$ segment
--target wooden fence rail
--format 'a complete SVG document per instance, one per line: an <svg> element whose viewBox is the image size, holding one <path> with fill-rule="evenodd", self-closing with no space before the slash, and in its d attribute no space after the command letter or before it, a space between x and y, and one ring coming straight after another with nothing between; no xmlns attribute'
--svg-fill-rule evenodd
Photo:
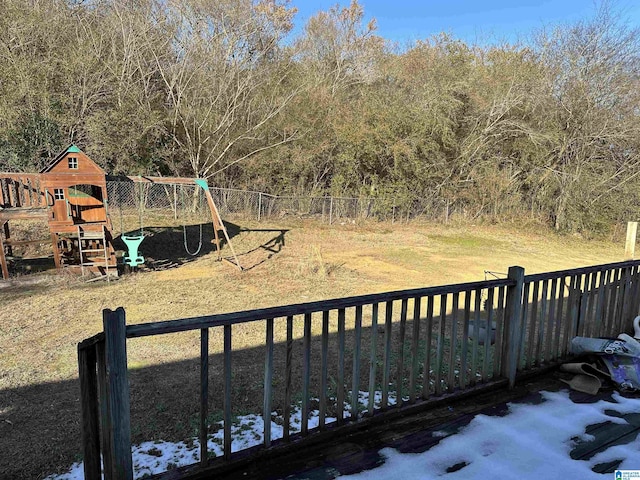
<svg viewBox="0 0 640 480"><path fill-rule="evenodd" d="M200 409L199 424L200 461L183 471L201 472L233 462L239 452L232 452L232 391L234 359L232 344L234 326L249 322L265 331L262 412L264 423L262 446L251 451L259 452L278 447L298 445L321 435L334 433L402 411L427 408L432 402L499 384L513 386L518 376L539 367L552 365L568 358L570 341L575 335L611 335L629 328L640 307L640 260L525 276L522 267L510 267L507 278L376 294L177 320L126 326L124 309L104 310L104 332L78 344L78 352L82 405L85 479L101 479L100 454L103 459L105 479L132 479L130 406L126 349L127 339L195 330L200 330ZM222 391L211 396L209 383L210 329L222 329L223 353ZM212 460L207 446L209 406L213 403L223 406L223 456ZM271 423L275 393L282 394L283 429L281 438L275 438ZM283 332L284 376L274 383L275 369L274 354L277 332ZM293 405L294 379L300 378L299 405ZM301 347L295 350L293 331L302 332ZM300 424L297 428L292 421L294 409L300 409Z"/></svg>

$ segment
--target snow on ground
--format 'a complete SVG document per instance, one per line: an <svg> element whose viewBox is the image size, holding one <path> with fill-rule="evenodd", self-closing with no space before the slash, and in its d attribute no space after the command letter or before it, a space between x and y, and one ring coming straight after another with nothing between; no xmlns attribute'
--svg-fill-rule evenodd
<svg viewBox="0 0 640 480"><path fill-rule="evenodd" d="M445 438L426 452L419 454L402 454L388 447L380 452L387 460L378 468L355 475L342 477L351 480L368 480L401 477L405 480L427 480L445 477L449 480L469 480L490 478L516 478L524 480L579 478L583 480L610 478L612 474L601 475L590 471L595 464L624 459L619 469L640 469L640 437L627 445L614 446L586 461L572 460L569 455L573 445L573 438L590 439L585 433L586 426L607 421L620 424L627 423L624 419L606 414L604 410L613 410L621 414L640 412L640 399L628 399L614 393L615 404L601 400L592 404L575 404L570 399L568 392L542 392L545 401L539 405L510 404L508 416L500 417L478 415L458 433ZM134 478L138 479L148 475L199 462L199 441L194 438L185 442L146 442L133 447ZM259 415L240 416L232 427L232 452L263 443L263 418ZM209 451L217 456L223 455L223 423L219 422L219 431L209 436L208 445ZM66 474L49 476L46 480L79 480L83 478L82 463L77 463ZM271 426L273 439L282 438L282 417L273 412ZM300 432L301 410L297 407L292 411L291 432ZM309 428L317 427L319 411L310 411ZM365 408L368 401L368 392L359 392L359 403ZM464 463L464 468L447 474L447 468ZM374 405L379 406L381 402L381 392L376 392ZM389 393L389 404L395 404L395 395ZM446 436L445 432L434 432L434 436ZM336 418L327 418L327 423L333 422ZM345 404L345 411L350 411L350 406Z"/></svg>
<svg viewBox="0 0 640 480"><path fill-rule="evenodd" d="M388 447L380 452L385 458L385 463L376 469L341 478L352 480L367 480L393 478L401 478L405 480L430 480L444 477L448 480L483 480L487 478L516 478L520 480L565 480L569 478L582 480L612 478L614 474L596 474L590 468L600 463L624 459L619 469L640 470L640 437L629 444L611 447L586 461L571 459L570 455L576 437L587 441L593 438L584 432L588 425L605 422L624 424L624 419L606 414L605 410L613 410L622 414L640 412L640 399L628 399L616 394L612 396L618 403L614 404L602 400L593 404L575 404L569 398L568 391L555 392L541 392L546 402L536 405L510 404L508 416L500 417L478 415L460 432L444 439L425 452L418 454L402 454ZM467 464L456 472L447 473L447 469L460 464Z"/></svg>

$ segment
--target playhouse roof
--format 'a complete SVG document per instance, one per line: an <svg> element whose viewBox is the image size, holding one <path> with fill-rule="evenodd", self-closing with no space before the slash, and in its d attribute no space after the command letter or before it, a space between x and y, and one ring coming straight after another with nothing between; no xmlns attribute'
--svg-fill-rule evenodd
<svg viewBox="0 0 640 480"><path fill-rule="evenodd" d="M59 162L65 158L67 154L72 153L79 153L83 154L86 158L94 164L97 169L104 172L102 168L94 162L75 145L71 144L53 159L40 173L47 173L51 171Z"/></svg>

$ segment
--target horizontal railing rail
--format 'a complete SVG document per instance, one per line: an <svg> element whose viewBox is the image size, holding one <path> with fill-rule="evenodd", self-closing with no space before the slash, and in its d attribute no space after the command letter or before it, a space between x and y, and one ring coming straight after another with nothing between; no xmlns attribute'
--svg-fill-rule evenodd
<svg viewBox="0 0 640 480"><path fill-rule="evenodd" d="M607 264L569 269L533 274L525 275L525 282L530 282L554 279L561 277L572 276L597 272L604 270L618 269L623 268L637 266L639 262L636 260L629 260L625 261L617 262Z"/></svg>
<svg viewBox="0 0 640 480"><path fill-rule="evenodd" d="M389 292L175 320L126 325L124 309L103 312L104 331L78 344L86 479L100 479L100 454L106 479L132 479L130 403L126 347L129 339L199 330L199 412L198 427L199 463L184 468L183 473L202 472L230 464L240 458L232 445L237 429L233 412L254 408L261 413L263 426L258 446L250 447L251 455L277 447L299 445L322 434L352 427L409 409L426 408L434 402L484 388L505 384L514 387L517 376L570 358L570 339L579 334L593 334L628 329L640 306L640 261L632 261L525 276L522 267L510 267L507 278ZM252 332L261 332L264 364L243 364L241 352L231 347L243 324L250 324ZM234 370L247 368L263 378L259 386L250 387L261 402L252 406L234 404ZM212 434L209 414L211 405L222 406L220 448L214 452L210 444ZM220 344L221 370L210 372L211 332Z"/></svg>
<svg viewBox="0 0 640 480"><path fill-rule="evenodd" d="M491 287L495 288L515 285L515 281L507 278L501 279L430 287L357 296L328 300L251 310L222 314L132 325L128 325L126 331L127 338L133 338L154 335L174 333L226 325L232 325L270 318L284 317L331 310L361 306L376 303L381 303L418 297L433 296L458 293Z"/></svg>

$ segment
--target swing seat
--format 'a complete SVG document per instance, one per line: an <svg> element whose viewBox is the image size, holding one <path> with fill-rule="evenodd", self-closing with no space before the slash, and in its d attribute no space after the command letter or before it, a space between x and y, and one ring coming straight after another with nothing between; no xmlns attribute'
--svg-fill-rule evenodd
<svg viewBox="0 0 640 480"><path fill-rule="evenodd" d="M144 258L138 254L138 250L139 246L145 237L143 235L133 236L124 236L124 235L120 237L128 248L128 255L124 257L124 263L133 267L137 267L139 265L144 264Z"/></svg>

